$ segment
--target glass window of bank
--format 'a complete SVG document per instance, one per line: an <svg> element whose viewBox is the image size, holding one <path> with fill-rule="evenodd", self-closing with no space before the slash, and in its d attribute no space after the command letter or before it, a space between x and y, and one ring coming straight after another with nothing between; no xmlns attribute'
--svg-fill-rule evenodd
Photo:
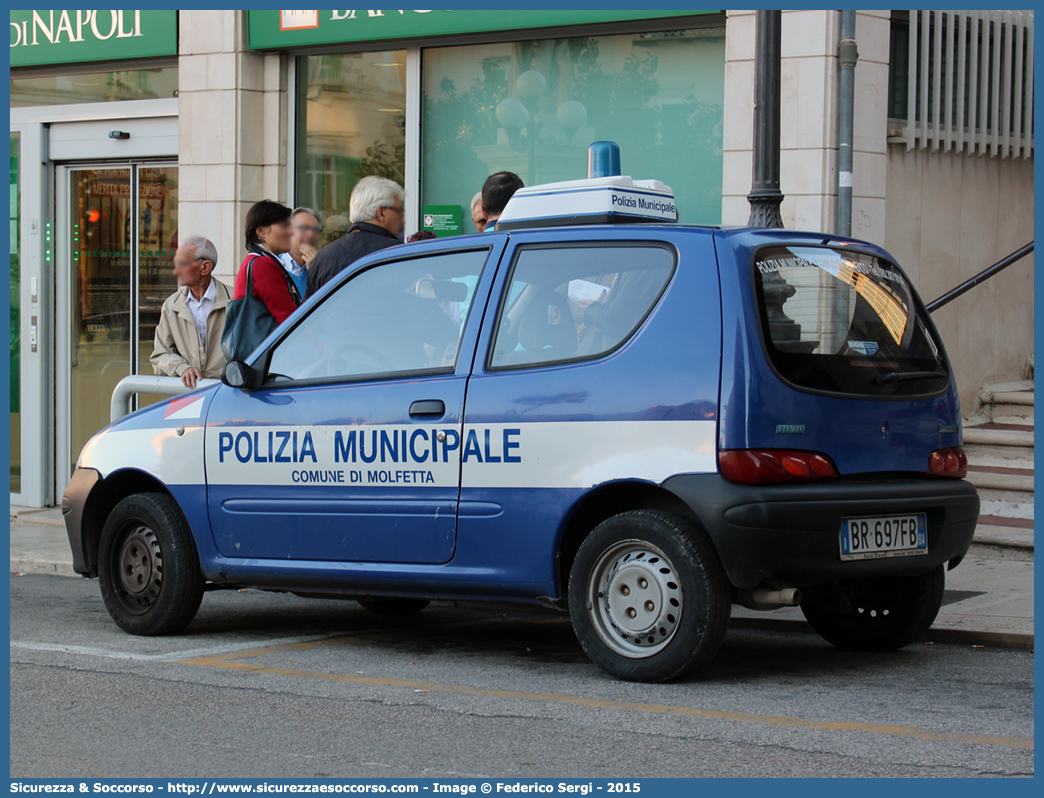
<svg viewBox="0 0 1044 798"><path fill-rule="evenodd" d="M614 140L620 145L622 172L638 179L658 178L675 189L681 222L717 224L721 220L724 83L724 28L705 29L552 39L425 49L422 58L422 200L425 205L461 204L465 209L488 175L503 169L517 173L526 185L586 178L588 144L597 140ZM469 212L464 212L465 230L473 230Z"/></svg>
<svg viewBox="0 0 1044 798"><path fill-rule="evenodd" d="M362 177L373 175L389 178L401 185L405 183L406 50L311 56L298 58L298 155L296 169L296 204L314 208L323 215L323 246L347 231L351 190Z"/></svg>
<svg viewBox="0 0 1044 798"><path fill-rule="evenodd" d="M406 125L420 125L420 202L410 203L418 216L425 205L460 205L464 232L475 232L470 216L470 201L489 174L506 169L517 173L526 185L586 177L587 147L593 140L615 140L621 147L623 172L639 179L659 178L675 189L682 223L717 224L721 219L725 41L723 26L679 30L500 42L421 48L420 120L406 118L406 50L307 56L298 58L296 204L317 208L324 216L324 244L347 230L349 196L358 179L374 173L405 185Z"/></svg>

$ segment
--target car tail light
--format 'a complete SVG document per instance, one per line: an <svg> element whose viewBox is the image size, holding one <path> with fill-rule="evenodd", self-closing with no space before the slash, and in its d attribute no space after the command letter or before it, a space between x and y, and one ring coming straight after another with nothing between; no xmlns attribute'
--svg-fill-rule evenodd
<svg viewBox="0 0 1044 798"><path fill-rule="evenodd" d="M723 450L718 453L719 465L722 475L731 482L757 484L797 481L811 481L835 478L840 475L831 460L825 455L813 452L784 450Z"/></svg>
<svg viewBox="0 0 1044 798"><path fill-rule="evenodd" d="M929 457L929 472L934 475L958 478L964 478L967 474L967 458L963 447L950 447L934 451Z"/></svg>

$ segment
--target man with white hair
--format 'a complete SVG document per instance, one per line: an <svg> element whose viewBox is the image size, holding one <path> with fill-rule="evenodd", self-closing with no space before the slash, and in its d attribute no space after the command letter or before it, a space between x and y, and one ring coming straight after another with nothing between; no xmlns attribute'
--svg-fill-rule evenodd
<svg viewBox="0 0 1044 798"><path fill-rule="evenodd" d="M203 236L191 236L180 243L175 253L173 273L180 289L164 301L155 334L154 347L150 360L156 374L180 377L187 388L194 388L199 380L205 378L219 378L225 361L221 346L221 338L227 306L233 295L232 289L212 276L218 257L215 245Z"/></svg>
<svg viewBox="0 0 1044 798"><path fill-rule="evenodd" d="M471 212L472 220L476 228L477 232L484 232L487 221L485 213L482 204L482 192L478 191L471 200Z"/></svg>
<svg viewBox="0 0 1044 798"><path fill-rule="evenodd" d="M310 297L341 271L360 258L373 252L401 243L398 237L402 229L404 221L404 189L392 180L375 176L367 176L358 182L351 193L349 213L351 225L345 235L319 251L308 270L307 293Z"/></svg>

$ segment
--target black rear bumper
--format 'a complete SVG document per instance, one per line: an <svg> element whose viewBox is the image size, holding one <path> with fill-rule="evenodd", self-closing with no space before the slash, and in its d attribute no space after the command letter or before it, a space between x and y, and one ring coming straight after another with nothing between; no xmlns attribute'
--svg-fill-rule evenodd
<svg viewBox="0 0 1044 798"><path fill-rule="evenodd" d="M792 586L813 585L880 575L917 575L944 563L959 562L970 546L979 511L979 499L974 486L963 480L887 477L847 479L824 482L759 486L731 484L718 474L674 476L663 486L683 500L700 519L715 544L729 578L736 587L747 590L770 580ZM928 553L924 555L856 561L841 561L839 540L842 517L892 515L917 512L927 514Z"/></svg>

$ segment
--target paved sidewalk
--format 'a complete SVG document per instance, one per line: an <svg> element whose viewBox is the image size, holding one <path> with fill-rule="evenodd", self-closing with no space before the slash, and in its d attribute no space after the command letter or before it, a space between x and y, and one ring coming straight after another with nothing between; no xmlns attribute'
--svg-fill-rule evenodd
<svg viewBox="0 0 1044 798"><path fill-rule="evenodd" d="M943 608L924 642L948 642L1025 649L1033 649L1034 593L1032 547L999 545L991 538L988 543L976 543L959 567L948 573ZM11 573L73 576L71 553L60 509L30 510L12 507L11 530ZM738 628L756 628L809 630L799 608L787 608L769 612L757 612L734 606L732 625Z"/></svg>
<svg viewBox="0 0 1044 798"><path fill-rule="evenodd" d="M78 576L72 569L72 560L69 542L60 508L27 509L11 506L11 560L10 565L12 573L53 574L68 576Z"/></svg>
<svg viewBox="0 0 1044 798"><path fill-rule="evenodd" d="M974 545L968 555L956 569L947 573L943 606L932 628L924 638L925 642L956 643L1025 649L1033 649L1034 603L1033 561L1007 558L991 558L997 556L992 550ZM732 625L736 627L808 629L800 609L788 608L767 612L757 612L734 606Z"/></svg>

